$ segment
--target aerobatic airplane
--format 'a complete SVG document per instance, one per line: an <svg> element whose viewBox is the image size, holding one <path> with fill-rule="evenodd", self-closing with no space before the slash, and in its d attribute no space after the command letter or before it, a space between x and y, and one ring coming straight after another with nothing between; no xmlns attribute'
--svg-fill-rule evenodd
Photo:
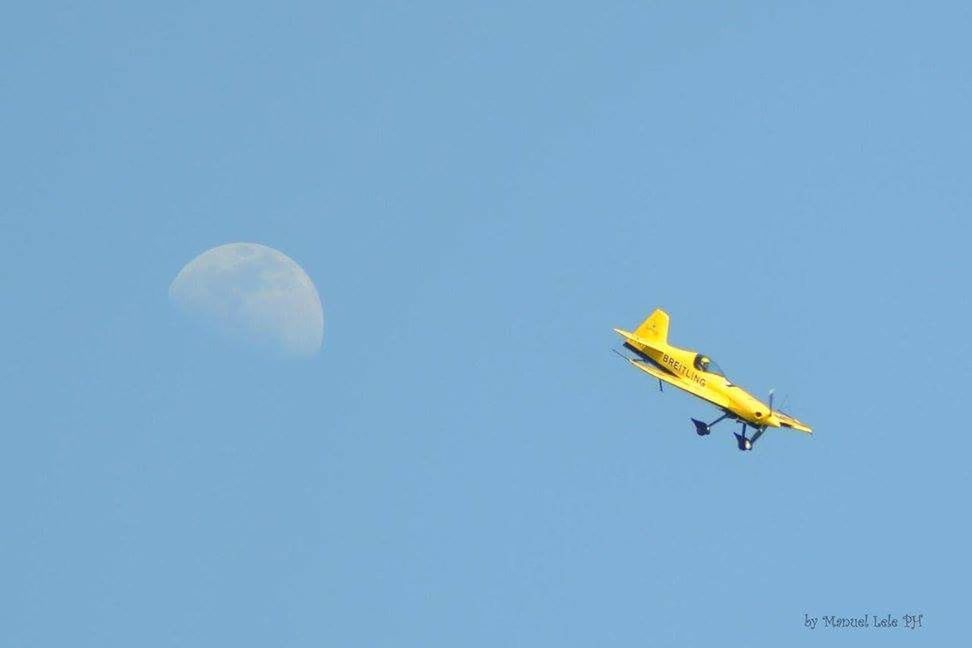
<svg viewBox="0 0 972 648"><path fill-rule="evenodd" d="M698 436L708 435L712 426L725 419L734 419L742 423L742 433L734 433L739 450L749 451L768 427L782 427L812 433L811 427L791 416L773 408L773 391L769 395L769 403L765 404L728 379L716 363L704 354L673 346L668 343L669 316L664 310L657 309L632 332L614 329L624 340L624 346L638 356L633 358L620 354L631 364L659 380L659 390L665 381L723 410L724 414L709 424L692 418ZM746 437L747 426L754 428L752 438Z"/></svg>

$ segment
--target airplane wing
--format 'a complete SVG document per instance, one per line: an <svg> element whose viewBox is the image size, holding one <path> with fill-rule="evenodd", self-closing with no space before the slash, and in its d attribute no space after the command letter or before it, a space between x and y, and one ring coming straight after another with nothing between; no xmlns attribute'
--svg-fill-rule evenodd
<svg viewBox="0 0 972 648"><path fill-rule="evenodd" d="M707 401L720 408L728 408L730 404L728 400L721 394L707 390L694 383L684 381L673 375L651 365L643 361L625 357L629 363L658 379L666 382L695 396Z"/></svg>
<svg viewBox="0 0 972 648"><path fill-rule="evenodd" d="M781 427L795 429L812 435L812 428L791 416L780 411L774 411L773 415L780 420Z"/></svg>

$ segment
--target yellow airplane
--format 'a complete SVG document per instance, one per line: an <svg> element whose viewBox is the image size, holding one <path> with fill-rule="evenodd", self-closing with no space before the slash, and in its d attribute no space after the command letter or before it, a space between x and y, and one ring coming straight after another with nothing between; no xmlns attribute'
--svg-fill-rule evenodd
<svg viewBox="0 0 972 648"><path fill-rule="evenodd" d="M742 422L742 433L734 433L740 450L749 451L768 427L785 427L812 434L810 427L791 416L773 408L773 391L769 395L769 403L765 404L728 379L716 363L704 354L673 346L668 343L669 316L664 310L657 309L633 331L614 329L624 340L624 346L639 357L633 358L618 353L631 364L659 380L659 390L663 381L711 403L725 413L710 424L692 418L699 436L708 435L712 426L726 418ZM746 437L747 426L753 427L755 431L750 439Z"/></svg>

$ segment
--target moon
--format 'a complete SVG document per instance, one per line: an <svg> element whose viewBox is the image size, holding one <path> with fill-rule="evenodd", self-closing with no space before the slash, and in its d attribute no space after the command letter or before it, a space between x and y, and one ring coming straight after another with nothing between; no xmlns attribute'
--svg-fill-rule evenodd
<svg viewBox="0 0 972 648"><path fill-rule="evenodd" d="M182 268L169 287L169 298L176 307L187 314L203 321L206 325L247 343L279 350L288 355L310 356L318 352L322 346L324 317L322 303L315 287L307 273L292 259L278 250L261 244L240 242L221 245L210 249L197 256Z"/></svg>

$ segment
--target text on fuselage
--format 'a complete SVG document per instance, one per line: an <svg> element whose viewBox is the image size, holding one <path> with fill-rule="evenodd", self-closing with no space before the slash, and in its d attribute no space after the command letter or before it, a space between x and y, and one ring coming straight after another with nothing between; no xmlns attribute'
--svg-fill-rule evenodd
<svg viewBox="0 0 972 648"><path fill-rule="evenodd" d="M705 386L706 382L704 377L700 376L697 372L693 371L688 367L666 354L663 354L662 363L668 367L672 371L677 374L685 377L703 387Z"/></svg>

